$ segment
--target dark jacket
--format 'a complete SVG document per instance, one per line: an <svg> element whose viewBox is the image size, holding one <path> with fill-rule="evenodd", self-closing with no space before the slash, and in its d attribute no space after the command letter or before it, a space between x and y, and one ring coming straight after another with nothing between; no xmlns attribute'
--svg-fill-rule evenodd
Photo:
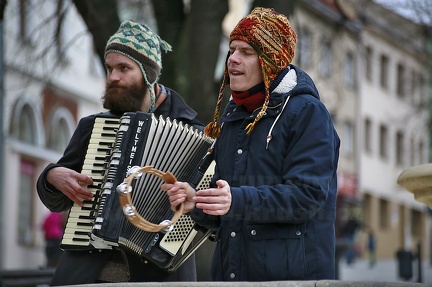
<svg viewBox="0 0 432 287"><path fill-rule="evenodd" d="M200 224L217 229L217 243L213 259L212 272L213 281L253 281L333 279L335 275L335 240L334 227L337 184L336 172L338 163L340 141L328 112L319 98L318 92L312 80L306 73L295 66L291 66L291 71L286 70L281 73L272 84L270 103L265 115L256 125L250 135L246 135L245 126L252 121L260 109L256 110L252 115L230 100L221 119L223 123L222 132L216 143L215 150L216 169L213 182L218 179L225 179L231 185L232 203L229 213L223 216L206 216L197 208L190 213Z"/></svg>
<svg viewBox="0 0 432 287"><path fill-rule="evenodd" d="M81 119L63 155L57 163L52 163L48 165L38 178L37 185L37 191L40 198L46 207L52 211L57 212L69 210L73 203L69 198L59 191L46 181L46 175L49 170L57 166L63 166L81 172L96 115L91 115ZM100 272L108 261L113 262L123 261L119 252L110 250L96 251L98 252L78 251L65 251L57 267L52 283L52 285L66 285L92 283L95 282ZM133 256L126 254L128 259L131 276L131 281L192 281L196 280L196 273L194 257L193 255L175 272L169 273L161 269L150 263L144 264L138 260ZM156 117L163 116L172 119L176 119L202 130L204 125L196 119L197 113L184 102L180 95L168 88L161 86L166 94L168 96L154 112Z"/></svg>

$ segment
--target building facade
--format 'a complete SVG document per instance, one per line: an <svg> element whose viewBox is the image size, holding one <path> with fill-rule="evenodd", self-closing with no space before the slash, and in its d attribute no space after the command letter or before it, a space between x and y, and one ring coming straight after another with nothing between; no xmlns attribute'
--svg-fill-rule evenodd
<svg viewBox="0 0 432 287"><path fill-rule="evenodd" d="M420 243L423 259L430 255L432 219L426 206L415 201L412 195L396 184L398 175L408 167L428 162L429 153L428 102L428 86L431 56L426 50L427 38L419 25L396 14L369 0L360 1L304 0L295 5L290 20L298 34L298 45L293 63L309 73L317 85L321 98L330 111L341 139L340 151L337 230L340 243L344 243L344 225L350 219L357 220L360 227L354 237L357 256L361 256L365 244L367 230L372 229L377 237L377 258L392 259L400 248L414 251ZM3 132L4 136L4 182L0 183L2 195L1 207L3 219L0 234L2 240L0 269L40 268L45 265L43 232L41 226L48 211L40 202L35 189L35 184L38 176L47 163L57 161L81 117L101 110L100 98L104 87L105 76L97 57L93 52L91 37L71 1L65 1L59 6L49 1L11 1L6 7L3 36L5 55ZM243 13L249 11L243 6L231 5ZM245 1L243 5L250 5L251 1Z"/></svg>
<svg viewBox="0 0 432 287"><path fill-rule="evenodd" d="M1 210L3 219L1 229L2 243L0 247L1 261L1 269L25 269L40 268L46 265L44 250L45 242L42 227L43 221L49 212L41 203L36 193L35 186L38 176L47 163L58 161L70 138L80 117L101 110L100 98L104 85L104 72L98 59L93 53L92 40L71 1L62 1L63 5L58 5L51 1L9 1L6 7L3 31L4 55L4 102L3 121L4 149L2 162L4 166L4 181L0 183L2 195Z"/></svg>
<svg viewBox="0 0 432 287"><path fill-rule="evenodd" d="M346 240L353 240L355 257L366 254L367 237L370 230L374 233L377 244L377 256L381 259L395 259L399 250L410 251L415 254L420 247L422 258L427 259L431 253L431 214L427 206L414 200L414 196L396 183L401 172L408 167L429 162L429 118L428 87L431 63L426 30L420 25L395 13L372 1L340 1L318 0L300 2L291 18L299 39L294 63L306 70L315 80L322 99L330 111L341 139L340 157L338 175L338 205L337 232L340 244L347 244Z"/></svg>
<svg viewBox="0 0 432 287"><path fill-rule="evenodd" d="M432 233L431 224L431 214L426 206L415 200L413 195L397 184L397 179L403 170L412 166L429 163L429 140L430 134L429 119L430 111L428 95L430 78L431 56L427 49L429 36L423 26L394 13L390 13L380 5L370 3L361 13L364 25L361 50L361 66L359 70L360 100L361 111L359 121L359 131L360 165L359 174L364 220L375 232L378 244L377 255L382 258L395 258L396 252L402 250L417 252L420 247L423 259L430 258Z"/></svg>

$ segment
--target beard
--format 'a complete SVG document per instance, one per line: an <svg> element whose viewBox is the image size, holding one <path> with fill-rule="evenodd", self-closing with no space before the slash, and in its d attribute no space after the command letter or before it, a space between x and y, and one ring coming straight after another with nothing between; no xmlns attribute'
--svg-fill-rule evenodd
<svg viewBox="0 0 432 287"><path fill-rule="evenodd" d="M141 83L133 82L130 86L126 86L111 82L106 82L105 92L102 98L104 108L110 110L110 112L117 114L122 114L126 112L135 112L140 111L147 89L147 88L143 80Z"/></svg>

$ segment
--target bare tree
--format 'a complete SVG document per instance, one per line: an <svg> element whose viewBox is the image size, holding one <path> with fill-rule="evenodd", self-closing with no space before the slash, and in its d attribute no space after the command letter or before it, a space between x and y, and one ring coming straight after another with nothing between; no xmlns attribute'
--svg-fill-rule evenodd
<svg viewBox="0 0 432 287"><path fill-rule="evenodd" d="M2 21L4 17L4 13L7 2L7 0L0 0L0 20Z"/></svg>
<svg viewBox="0 0 432 287"><path fill-rule="evenodd" d="M198 111L203 122L210 119L214 105L216 101L217 90L214 83L214 73L219 51L219 44L222 33L221 23L228 10L227 1L215 0L199 1L191 0L189 11L182 0L152 0L158 27L159 35L173 46L173 53L163 54L163 69L160 82L180 92L190 105ZM96 51L103 64L105 46L108 39L116 30L120 23L116 0L72 0L93 37Z"/></svg>
<svg viewBox="0 0 432 287"><path fill-rule="evenodd" d="M81 16L93 38L95 50L99 57L103 65L104 63L104 52L107 40L118 29L120 22L117 11L117 0L72 0Z"/></svg>

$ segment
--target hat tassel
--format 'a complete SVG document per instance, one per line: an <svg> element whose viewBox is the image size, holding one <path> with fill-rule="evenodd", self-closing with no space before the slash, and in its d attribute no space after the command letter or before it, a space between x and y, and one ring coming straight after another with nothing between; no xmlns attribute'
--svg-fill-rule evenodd
<svg viewBox="0 0 432 287"><path fill-rule="evenodd" d="M205 128L204 133L208 136L214 139L215 139L220 136L221 130L221 125L217 122L210 122Z"/></svg>

